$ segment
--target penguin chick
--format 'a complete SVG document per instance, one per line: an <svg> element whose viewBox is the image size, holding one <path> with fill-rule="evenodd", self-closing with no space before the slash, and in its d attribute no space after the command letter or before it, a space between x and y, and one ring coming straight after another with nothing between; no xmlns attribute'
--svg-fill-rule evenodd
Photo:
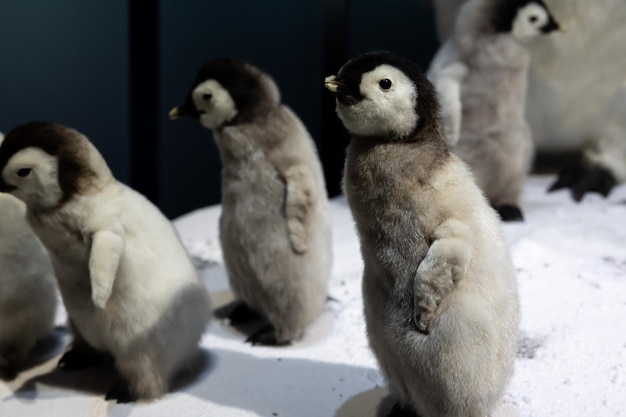
<svg viewBox="0 0 626 417"><path fill-rule="evenodd" d="M15 378L21 364L38 340L50 333L54 324L57 302L57 296L52 267L48 256L40 242L26 222L26 209L22 202L7 194L0 193L0 372L0 378L10 380ZM0 144L2 141L2 134L0 134Z"/></svg>
<svg viewBox="0 0 626 417"><path fill-rule="evenodd" d="M504 221L524 220L520 205L520 197L524 180L529 170L533 153L533 143L530 129L525 117L525 108L529 59L526 44L537 37L557 30L559 26L542 0L470 0L460 10L452 37L439 50L430 67L428 77L434 83L441 98L442 116L447 140L453 151L471 167L477 182Z"/></svg>
<svg viewBox="0 0 626 417"><path fill-rule="evenodd" d="M173 376L194 359L198 343L211 314L208 295L172 225L157 208L141 195L116 180L101 155L88 139L76 130L58 124L31 122L19 126L8 133L0 149L0 190L9 192L23 201L27 208L27 220L49 252L74 335L74 345L61 359L58 365L70 369L90 365L88 361L100 355L111 356L121 377L105 398L127 403L136 399L153 399L164 395Z"/></svg>
<svg viewBox="0 0 626 417"><path fill-rule="evenodd" d="M222 164L222 213L220 219L220 237L225 264L233 292L250 309L264 316L270 324L246 340L252 344L284 345L300 338L306 328L322 311L326 298L331 265L331 239L329 205L321 166L312 139L301 121L289 108L281 103L279 90L270 76L248 63L228 59L210 61L201 68L183 104L171 110L170 117L187 116L197 119L204 127L211 129L220 152ZM228 318L237 319L239 309Z"/></svg>
<svg viewBox="0 0 626 417"><path fill-rule="evenodd" d="M487 416L500 400L512 375L518 330L518 301L515 274L498 217L474 182L468 167L448 150L441 131L435 90L414 63L383 50L364 54L347 62L336 76L326 77L326 87L335 93L337 114L352 137L348 149L343 182L344 191L356 224L364 263L363 288L365 318L370 345L388 382L391 393L399 400L389 416L452 417Z"/></svg>

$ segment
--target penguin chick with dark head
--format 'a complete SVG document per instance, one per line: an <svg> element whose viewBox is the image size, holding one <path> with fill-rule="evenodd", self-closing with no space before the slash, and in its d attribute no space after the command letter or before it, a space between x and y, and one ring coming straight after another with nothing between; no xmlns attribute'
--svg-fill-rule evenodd
<svg viewBox="0 0 626 417"><path fill-rule="evenodd" d="M9 194L0 193L0 378L10 380L16 377L18 372L37 341L50 333L54 324L57 301L57 294L54 275L49 257L42 245L31 229L26 220L26 209L23 203ZM0 145L4 137L0 132Z"/></svg>
<svg viewBox="0 0 626 417"><path fill-rule="evenodd" d="M157 398L165 394L173 377L197 357L199 341L211 314L208 294L172 225L155 206L141 195L115 179L102 156L87 138L77 131L62 125L42 122L31 122L17 127L8 133L0 148L0 190L9 192L26 204L27 220L50 254L58 284L74 335L73 347L64 354L59 363L60 368L71 369L90 365L100 356L112 357L120 378L105 397L120 402Z"/></svg>
<svg viewBox="0 0 626 417"><path fill-rule="evenodd" d="M534 149L531 132L525 116L529 54L525 46L531 41L560 28L542 0L469 0L459 11L453 35L441 48L432 62L428 75L435 85L441 99L444 128L448 143L454 152L471 167L477 182L504 221L524 220L519 201L523 184L530 167Z"/></svg>
<svg viewBox="0 0 626 417"><path fill-rule="evenodd" d="M331 266L331 239L329 205L321 166L312 139L301 121L289 108L281 103L279 91L271 77L249 64L234 60L213 60L201 68L183 104L171 111L170 117L187 116L197 119L206 128L212 129L222 159L222 211L220 219L220 238L225 264L233 292L243 302L242 306L264 316L271 324L248 338L252 344L283 345L299 339L306 328L322 311L326 298ZM236 309L230 318L234 324L241 310Z"/></svg>
<svg viewBox="0 0 626 417"><path fill-rule="evenodd" d="M518 330L518 300L514 270L498 217L474 182L468 167L448 150L440 129L439 107L434 87L411 61L383 51L364 54L347 62L336 76L327 76L325 84L337 97L336 112L352 137L348 149L343 186L358 232L364 264L363 291L365 318L370 345L388 382L391 393L398 401L389 416L452 417L485 417L498 404L512 375Z"/></svg>

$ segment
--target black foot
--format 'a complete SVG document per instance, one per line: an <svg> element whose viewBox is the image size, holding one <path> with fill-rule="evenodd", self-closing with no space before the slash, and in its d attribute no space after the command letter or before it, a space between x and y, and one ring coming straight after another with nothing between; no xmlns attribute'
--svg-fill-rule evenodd
<svg viewBox="0 0 626 417"><path fill-rule="evenodd" d="M223 319L228 319L232 326L237 326L245 324L262 318L263 316L257 312L251 309L247 304L243 302L239 302L236 306L227 313L220 311L215 312L216 317Z"/></svg>
<svg viewBox="0 0 626 417"><path fill-rule="evenodd" d="M396 403L392 408L389 413L387 417L418 417L417 413L414 411L409 407L407 405L403 405L399 403Z"/></svg>
<svg viewBox="0 0 626 417"><path fill-rule="evenodd" d="M0 379L8 381L14 380L17 376L18 373L15 365L18 359L17 351L14 346L5 346L1 349L0 356L0 360L3 364L0 364Z"/></svg>
<svg viewBox="0 0 626 417"><path fill-rule="evenodd" d="M63 354L58 363L58 368L65 370L76 370L85 368L95 366L100 363L102 358L92 352L88 352L80 349L75 349L73 348Z"/></svg>
<svg viewBox="0 0 626 417"><path fill-rule="evenodd" d="M128 386L124 381L118 380L112 387L108 392L105 397L105 401L114 400L118 403L127 403L134 402L138 399L136 395L132 393Z"/></svg>
<svg viewBox="0 0 626 417"><path fill-rule="evenodd" d="M256 345L273 346L283 346L291 344L289 341L285 342L278 342L276 338L274 327L272 325L268 324L247 338L245 342L250 343L254 346Z"/></svg>
<svg viewBox="0 0 626 417"><path fill-rule="evenodd" d="M16 378L18 373L13 365L7 365L5 366L0 366L0 379L7 381L11 381L15 379Z"/></svg>
<svg viewBox="0 0 626 417"><path fill-rule="evenodd" d="M572 198L579 203L587 192L596 192L605 197L607 197L617 182L614 176L607 170L603 168L595 166L589 166L581 162L578 162L565 167L559 174L558 178L550 187L548 191L551 192L570 187Z"/></svg>
<svg viewBox="0 0 626 417"><path fill-rule="evenodd" d="M516 206L510 205L505 204L505 205L496 206L495 208L498 213L503 221L507 222L516 221L522 221L524 220L522 212L520 208Z"/></svg>

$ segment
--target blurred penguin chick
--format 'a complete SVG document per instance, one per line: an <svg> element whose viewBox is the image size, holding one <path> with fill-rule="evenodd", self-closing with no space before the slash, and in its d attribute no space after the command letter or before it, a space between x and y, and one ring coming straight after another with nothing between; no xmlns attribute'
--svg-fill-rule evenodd
<svg viewBox="0 0 626 417"><path fill-rule="evenodd" d="M525 116L529 54L525 45L534 39L557 30L559 26L542 0L469 0L459 11L453 35L441 48L435 57L428 72L429 79L434 83L440 97L442 117L447 140L454 153L471 166L477 182L504 221L524 220L520 205L520 197L524 181L529 170L533 154L533 143L530 129Z"/></svg>
<svg viewBox="0 0 626 417"><path fill-rule="evenodd" d="M102 355L111 356L121 377L105 397L120 402L158 398L166 393L173 376L195 359L198 343L211 314L208 295L172 225L155 206L141 195L115 179L101 155L88 139L76 130L61 125L42 122L31 122L17 127L8 133L0 149L0 190L7 191L26 203L28 222L49 252L74 336L73 347L64 354L59 363L61 368L72 369L87 366Z"/></svg>

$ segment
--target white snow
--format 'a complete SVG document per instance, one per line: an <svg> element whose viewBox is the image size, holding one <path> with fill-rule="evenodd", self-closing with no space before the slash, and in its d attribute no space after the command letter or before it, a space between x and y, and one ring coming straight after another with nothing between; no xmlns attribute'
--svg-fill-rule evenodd
<svg viewBox="0 0 626 417"><path fill-rule="evenodd" d="M363 319L360 283L362 264L352 220L344 198L333 199L334 265L329 293L336 301L329 301L325 312L309 329L303 340L289 347L277 348L255 347L242 343L245 337L220 320L213 320L202 341L202 358L194 375L160 401L121 406L102 399L113 380L112 371L101 368L69 372L54 371L55 364L69 337L61 327L46 348L42 348L43 362L8 383L0 382L0 417L43 416L138 417L142 416L297 417L373 417L386 409L384 382L367 344ZM526 222L504 225L517 270L522 307L521 340L515 375L496 417L512 416L527 417L609 417L626 415L626 187L617 188L607 200L591 194L579 204L574 203L564 191L548 195L545 191L551 178L530 177L523 198ZM175 223L201 272L217 308L231 300L216 231L220 207L215 206L193 212L179 219ZM58 314L58 325L65 323L65 312Z"/></svg>

